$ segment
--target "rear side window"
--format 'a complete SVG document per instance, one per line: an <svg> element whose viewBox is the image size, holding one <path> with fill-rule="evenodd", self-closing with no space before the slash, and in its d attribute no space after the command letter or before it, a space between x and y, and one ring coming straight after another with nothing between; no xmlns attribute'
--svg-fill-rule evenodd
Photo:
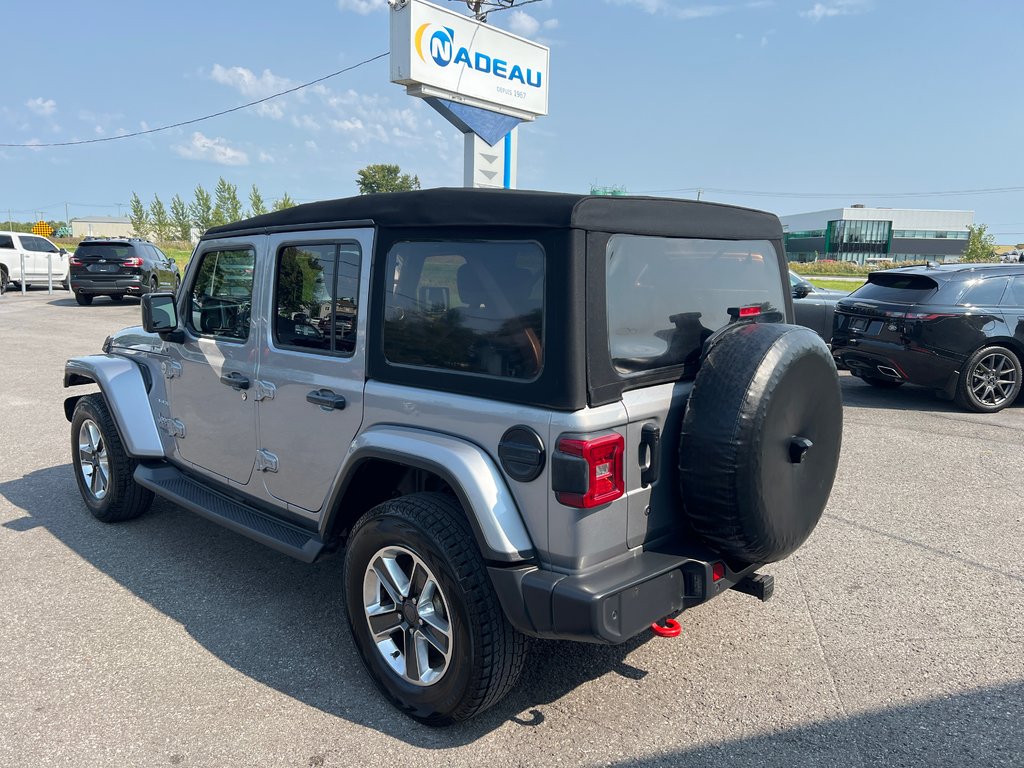
<svg viewBox="0 0 1024 768"><path fill-rule="evenodd" d="M1005 306L1024 307L1024 276L1018 276L1013 278L1010 282L1009 288L1003 296L1002 303Z"/></svg>
<svg viewBox="0 0 1024 768"><path fill-rule="evenodd" d="M871 273L866 284L851 294L851 298L864 299L893 303L912 304L928 301L938 290L938 283L931 278L923 275L888 273Z"/></svg>
<svg viewBox="0 0 1024 768"><path fill-rule="evenodd" d="M189 324L194 331L202 335L243 342L249 336L255 256L252 248L210 251L203 254L191 291L191 311L189 315Z"/></svg>
<svg viewBox="0 0 1024 768"><path fill-rule="evenodd" d="M615 235L610 238L607 247L606 280L609 351L615 368L621 373L636 373L669 366L696 363L705 340L714 332L731 322L730 309L756 305L773 320L784 320L784 290L775 249L769 241L734 241Z"/></svg>
<svg viewBox="0 0 1024 768"><path fill-rule="evenodd" d="M354 352L357 325L360 252L357 243L321 243L286 246L279 251L276 280L274 330L275 340L279 345L309 351L330 352L350 355Z"/></svg>
<svg viewBox="0 0 1024 768"><path fill-rule="evenodd" d="M970 282L966 291L957 303L964 306L995 306L999 304L1008 281L1008 277L995 277Z"/></svg>
<svg viewBox="0 0 1024 768"><path fill-rule="evenodd" d="M0 235L0 249L13 249L14 247L13 238L9 235Z"/></svg>
<svg viewBox="0 0 1024 768"><path fill-rule="evenodd" d="M408 242L396 244L389 253L383 341L385 358L392 363L523 380L535 379L543 365L543 305L545 266L544 252L539 244L528 242Z"/></svg>

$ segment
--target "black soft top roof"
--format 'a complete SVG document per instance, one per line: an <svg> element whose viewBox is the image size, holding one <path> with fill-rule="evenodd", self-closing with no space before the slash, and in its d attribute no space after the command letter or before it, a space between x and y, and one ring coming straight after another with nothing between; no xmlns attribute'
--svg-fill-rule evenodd
<svg viewBox="0 0 1024 768"><path fill-rule="evenodd" d="M633 196L595 196L535 191L441 188L407 192L374 194L305 204L211 229L206 232L203 239L235 235L326 228L343 224L364 223L388 229L406 229L508 226L513 227L581 229L602 232L724 239L782 239L781 223L774 214L715 203Z"/></svg>

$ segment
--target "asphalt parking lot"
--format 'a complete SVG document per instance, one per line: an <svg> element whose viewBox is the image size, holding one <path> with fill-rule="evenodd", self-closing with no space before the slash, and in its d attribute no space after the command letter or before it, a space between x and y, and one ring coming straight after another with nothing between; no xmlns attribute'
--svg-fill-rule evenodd
<svg viewBox="0 0 1024 768"><path fill-rule="evenodd" d="M680 639L645 637L618 648L538 642L519 687L500 706L465 726L433 731L401 716L377 694L361 666L348 634L341 595L341 559L302 565L159 500L139 521L105 526L87 514L72 477L61 377L66 357L97 352L106 334L138 321L138 302L78 307L68 292L38 290L0 297L0 766L340 766L355 765L876 766L1024 766L1024 566L1022 560L1024 404L992 416L967 414L921 390L880 391L842 374L846 421L842 460L829 507L812 538L795 556L766 570L776 576L776 597L766 605L733 592L683 615Z"/></svg>

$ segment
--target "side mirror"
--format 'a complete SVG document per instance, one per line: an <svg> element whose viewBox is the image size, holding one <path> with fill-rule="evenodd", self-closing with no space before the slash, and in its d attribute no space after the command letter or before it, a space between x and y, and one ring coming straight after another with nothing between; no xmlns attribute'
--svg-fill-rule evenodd
<svg viewBox="0 0 1024 768"><path fill-rule="evenodd" d="M61 255L65 255L68 253L66 249L62 247L58 250Z"/></svg>
<svg viewBox="0 0 1024 768"><path fill-rule="evenodd" d="M792 293L793 298L800 299L804 298L809 295L810 289L807 285L801 283L793 286Z"/></svg>
<svg viewBox="0 0 1024 768"><path fill-rule="evenodd" d="M178 326L178 321L174 294L170 293L154 293L141 296L142 324L146 332L164 334L175 331Z"/></svg>

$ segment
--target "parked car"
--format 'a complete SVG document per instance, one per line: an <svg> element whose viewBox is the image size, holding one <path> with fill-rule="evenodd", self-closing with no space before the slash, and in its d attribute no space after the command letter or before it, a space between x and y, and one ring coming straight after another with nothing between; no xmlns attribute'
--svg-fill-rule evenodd
<svg viewBox="0 0 1024 768"><path fill-rule="evenodd" d="M80 243L70 261L70 286L79 305L90 305L96 295L109 296L112 301L121 301L125 295L140 295L165 290L177 291L181 281L179 268L174 260L149 241L136 238L86 239Z"/></svg>
<svg viewBox="0 0 1024 768"><path fill-rule="evenodd" d="M9 282L20 288L22 283L27 287L33 285L48 285L51 279L53 284L68 289L69 261L66 250L57 246L48 239L38 235L9 231L0 231L0 285L6 287ZM24 262L24 275L21 273Z"/></svg>
<svg viewBox="0 0 1024 768"><path fill-rule="evenodd" d="M794 273L789 272L790 282L796 322L815 331L828 344L831 340L835 306L839 299L849 295L849 292L835 291L818 287Z"/></svg>
<svg viewBox="0 0 1024 768"><path fill-rule="evenodd" d="M833 334L833 353L852 373L875 387L894 388L909 383L931 388L940 396L976 412L996 412L1012 404L1020 393L1024 350L1024 265L979 265L960 264L929 267L912 267L872 273L864 286L837 304Z"/></svg>
<svg viewBox="0 0 1024 768"><path fill-rule="evenodd" d="M344 598L355 647L379 689L405 713L432 726L465 720L499 701L513 687L527 656L526 636L618 645L643 631L678 632L669 617L732 589L767 600L774 583L757 569L794 552L814 529L830 493L840 450L843 407L833 358L817 334L793 324L779 220L772 214L694 201L460 189L372 195L304 205L207 231L189 262L179 296L159 292L142 296L142 325L108 337L103 353L67 361L64 386L96 384L100 392L67 398L74 474L86 506L100 521L119 522L142 514L157 495L306 562L344 545Z"/></svg>

